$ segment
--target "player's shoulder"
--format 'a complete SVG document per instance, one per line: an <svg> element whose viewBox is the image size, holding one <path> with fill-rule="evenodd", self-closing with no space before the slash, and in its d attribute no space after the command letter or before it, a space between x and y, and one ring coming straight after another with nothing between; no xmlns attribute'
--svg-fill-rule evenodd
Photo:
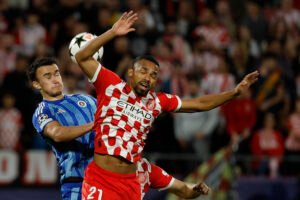
<svg viewBox="0 0 300 200"><path fill-rule="evenodd" d="M47 119L50 115L51 117L51 112L49 106L49 104L47 102L43 101L39 103L36 108L33 114L32 118L32 122L35 123L37 121L41 121L43 119Z"/></svg>
<svg viewBox="0 0 300 200"><path fill-rule="evenodd" d="M161 101L171 99L177 98L176 99L180 98L176 95L163 92L158 92L154 93L156 97L157 98Z"/></svg>
<svg viewBox="0 0 300 200"><path fill-rule="evenodd" d="M43 102L40 102L37 106L33 115L33 117L36 117L40 114L48 111L49 110L49 106L45 101L41 101Z"/></svg>
<svg viewBox="0 0 300 200"><path fill-rule="evenodd" d="M139 162L138 160L138 171L143 172L151 172L151 164L146 158L142 158Z"/></svg>
<svg viewBox="0 0 300 200"><path fill-rule="evenodd" d="M91 101L95 102L96 100L93 96L86 94L74 94L72 95L74 99L75 98L79 100L86 100L90 102Z"/></svg>

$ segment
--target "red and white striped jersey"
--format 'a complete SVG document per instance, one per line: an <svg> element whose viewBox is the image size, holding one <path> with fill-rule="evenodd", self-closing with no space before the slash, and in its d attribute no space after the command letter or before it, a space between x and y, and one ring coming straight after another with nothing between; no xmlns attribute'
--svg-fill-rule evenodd
<svg viewBox="0 0 300 200"><path fill-rule="evenodd" d="M159 167L149 162L144 158L137 162L137 168L138 174L140 181L141 190L142 196L142 200L145 195L145 194L149 189L150 187L156 189L163 190L167 189L171 187L175 180L175 178L170 175L162 169Z"/></svg>
<svg viewBox="0 0 300 200"><path fill-rule="evenodd" d="M101 154L116 155L124 158L131 162L137 162L140 158L140 154L144 147L146 138L153 123L159 114L165 111L177 111L181 106L181 101L178 96L164 93L157 93L150 90L147 95L143 97L136 95L129 85L125 82L116 74L100 65L99 66L91 82L93 82L96 89L98 103L95 118L95 124L94 129L96 133L95 142L95 152Z"/></svg>
<svg viewBox="0 0 300 200"><path fill-rule="evenodd" d="M1 109L0 112L0 146L3 148L8 149L12 149L17 147L21 134L21 130L23 126L22 116L19 110L15 109L16 108L12 108L10 109Z"/></svg>
<svg viewBox="0 0 300 200"><path fill-rule="evenodd" d="M221 26L215 27L203 26L199 26L194 30L194 34L198 36L203 35L206 41L207 41L214 45L215 47L220 48L227 48L227 47L229 44L230 40L230 36L226 28Z"/></svg>

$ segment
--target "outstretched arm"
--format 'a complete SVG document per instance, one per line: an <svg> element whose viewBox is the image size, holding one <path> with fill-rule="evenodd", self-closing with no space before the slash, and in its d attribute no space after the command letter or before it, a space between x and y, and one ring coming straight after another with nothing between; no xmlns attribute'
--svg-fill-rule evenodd
<svg viewBox="0 0 300 200"><path fill-rule="evenodd" d="M96 71L98 66L98 62L91 57L106 43L112 39L117 36L125 35L130 32L135 30L132 26L137 19L137 14L132 11L128 12L125 12L115 23L112 28L107 31L91 41L85 46L79 50L77 54L75 56L76 60L80 67L88 77L88 78L92 79Z"/></svg>
<svg viewBox="0 0 300 200"><path fill-rule="evenodd" d="M219 106L237 97L241 94L248 90L251 85L257 80L259 75L258 71L253 71L255 72L250 73L244 77L244 78L233 90L225 92L218 94L207 95L192 99L184 100L182 101L182 105L178 112L197 112L210 110Z"/></svg>
<svg viewBox="0 0 300 200"><path fill-rule="evenodd" d="M206 184L202 182L198 184L191 184L183 182L177 179L176 178L173 184L170 188L169 190L173 193L182 198L189 199L195 198L200 196L201 195L208 195L210 189Z"/></svg>
<svg viewBox="0 0 300 200"><path fill-rule="evenodd" d="M50 138L56 142L60 142L69 141L81 136L92 130L92 129L94 122L83 125L77 126L64 126L60 125L57 121L51 121L53 122L49 122L45 127L43 133L45 136Z"/></svg>

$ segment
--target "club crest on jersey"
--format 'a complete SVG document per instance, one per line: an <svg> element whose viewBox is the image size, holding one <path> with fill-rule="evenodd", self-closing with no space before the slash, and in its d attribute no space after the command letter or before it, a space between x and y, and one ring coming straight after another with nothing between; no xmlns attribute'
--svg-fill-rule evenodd
<svg viewBox="0 0 300 200"><path fill-rule="evenodd" d="M149 110L153 110L155 107L155 103L154 99L149 99L146 103L146 108Z"/></svg>
<svg viewBox="0 0 300 200"><path fill-rule="evenodd" d="M48 115L46 114L40 114L38 117L38 122L41 124L46 120L48 119Z"/></svg>
<svg viewBox="0 0 300 200"><path fill-rule="evenodd" d="M86 102L80 100L80 101L77 102L77 104L81 107L86 107L87 103L86 105Z"/></svg>
<svg viewBox="0 0 300 200"><path fill-rule="evenodd" d="M170 94L166 94L167 98L171 99L172 97L172 95Z"/></svg>
<svg viewBox="0 0 300 200"><path fill-rule="evenodd" d="M139 172L138 174L140 182L140 184L144 184L147 183L148 179L147 174L142 172Z"/></svg>

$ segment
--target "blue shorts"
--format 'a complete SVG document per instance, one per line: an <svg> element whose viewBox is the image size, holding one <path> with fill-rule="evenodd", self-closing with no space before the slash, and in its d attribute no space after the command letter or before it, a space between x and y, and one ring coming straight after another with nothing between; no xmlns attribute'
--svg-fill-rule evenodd
<svg viewBox="0 0 300 200"><path fill-rule="evenodd" d="M82 182L77 182L79 183L63 183L61 186L62 200L81 200L81 196Z"/></svg>

